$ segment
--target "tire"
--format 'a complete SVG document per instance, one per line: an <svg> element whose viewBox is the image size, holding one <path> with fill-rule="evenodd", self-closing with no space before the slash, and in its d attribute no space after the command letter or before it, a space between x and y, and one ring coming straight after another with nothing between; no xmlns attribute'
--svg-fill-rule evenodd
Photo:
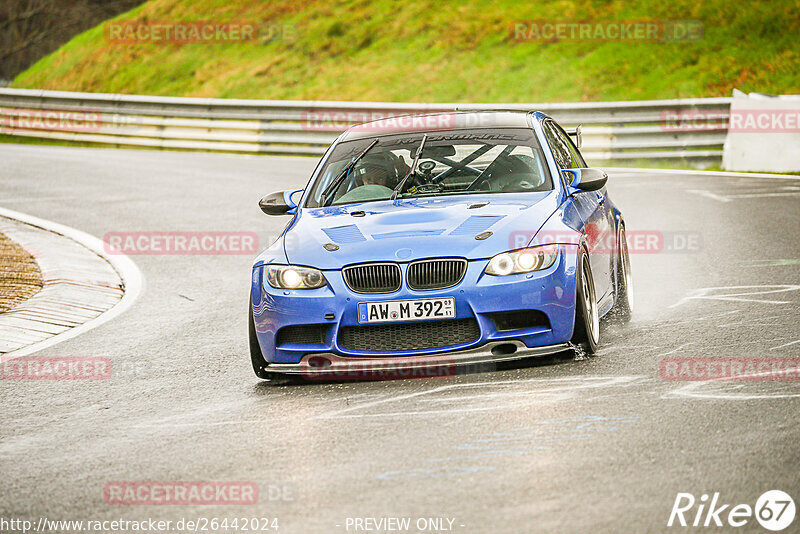
<svg viewBox="0 0 800 534"><path fill-rule="evenodd" d="M616 287L614 313L616 317L626 322L630 320L634 307L633 287L632 280L629 254L626 237L625 226L621 226L618 247L618 255L616 269Z"/></svg>
<svg viewBox="0 0 800 534"><path fill-rule="evenodd" d="M599 319L596 296L589 257L582 249L578 257L576 277L576 293L575 322L572 343L588 354L594 354L599 344Z"/></svg>
<svg viewBox="0 0 800 534"><path fill-rule="evenodd" d="M253 315L252 302L252 296L251 294L249 308L249 343L252 366L255 373L259 378L266 380L272 378L272 373L269 373L266 369L268 364L264 358L257 337Z"/></svg>

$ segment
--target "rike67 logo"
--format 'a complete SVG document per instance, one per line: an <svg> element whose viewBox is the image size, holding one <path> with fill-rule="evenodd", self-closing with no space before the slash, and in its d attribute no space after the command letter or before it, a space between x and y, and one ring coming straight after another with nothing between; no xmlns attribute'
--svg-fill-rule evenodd
<svg viewBox="0 0 800 534"><path fill-rule="evenodd" d="M794 522L796 511L795 504L791 496L781 490L771 490L764 493L757 499L754 507L748 504L740 504L734 505L722 502L720 498L720 494L716 491L711 497L704 493L698 500L692 493L678 493L674 503L667 523L668 527L676 526L687 527L741 527L747 525L754 517L761 527L770 531L782 531Z"/></svg>

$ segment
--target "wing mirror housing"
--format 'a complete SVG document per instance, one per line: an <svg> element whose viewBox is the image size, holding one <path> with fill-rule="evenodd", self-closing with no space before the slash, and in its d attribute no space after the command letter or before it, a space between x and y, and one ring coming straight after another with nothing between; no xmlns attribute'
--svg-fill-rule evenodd
<svg viewBox="0 0 800 534"><path fill-rule="evenodd" d="M299 189L297 190L292 190L275 192L265 196L259 201L259 207L266 215L290 215L296 213L297 209L297 204L290 198L295 194L303 190Z"/></svg>
<svg viewBox="0 0 800 534"><path fill-rule="evenodd" d="M593 168L575 168L563 170L562 173L568 185L568 193L572 194L583 191L596 191L601 189L606 185L608 178L607 173L601 169Z"/></svg>

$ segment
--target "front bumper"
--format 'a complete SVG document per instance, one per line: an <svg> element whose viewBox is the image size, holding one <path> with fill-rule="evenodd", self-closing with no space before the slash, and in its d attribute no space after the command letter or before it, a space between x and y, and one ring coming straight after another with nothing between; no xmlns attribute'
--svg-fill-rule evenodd
<svg viewBox="0 0 800 534"><path fill-rule="evenodd" d="M493 342L471 349L426 356L401 356L389 358L345 357L332 353L319 353L305 355L297 364L270 364L267 370L273 373L291 376L301 376L308 379L325 380L432 377L443 377L458 374L493 370L497 363L514 361L530 357L552 355L566 350L570 347L566 343L554 345L529 348L519 341L509 342Z"/></svg>
<svg viewBox="0 0 800 534"><path fill-rule="evenodd" d="M252 282L253 316L261 352L271 371L301 374L312 366L306 363L314 357L326 359L331 366L386 362L394 369L405 362L412 368L417 361L428 367L437 358L447 357L446 365L453 365L452 358L463 359L463 366L472 362L501 361L561 351L572 336L575 312L575 246L562 246L557 262L546 270L504 277L488 276L483 272L489 260L469 260L466 274L458 285L442 290L416 291L404 286L392 293L367 295L353 292L344 283L341 271L323 271L328 283L325 287L312 290L282 290L273 288L265 281L263 264L254 268ZM456 304L456 319L475 320L481 333L476 338L443 346L406 350L387 350L380 345L368 350L352 350L341 344L340 330L346 327L359 327L357 307L359 302L454 297ZM547 325L513 330L499 328L493 318L495 313L533 310L547 317ZM284 343L278 334L282 328L299 325L318 325L324 328L324 338L312 343ZM495 347L501 344L516 346L513 354L499 354ZM405 281L407 264L400 263L400 267Z"/></svg>

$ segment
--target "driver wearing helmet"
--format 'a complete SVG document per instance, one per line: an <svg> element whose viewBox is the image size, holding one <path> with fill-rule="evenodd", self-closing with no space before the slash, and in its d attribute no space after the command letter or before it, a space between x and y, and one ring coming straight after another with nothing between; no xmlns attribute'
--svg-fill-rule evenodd
<svg viewBox="0 0 800 534"><path fill-rule="evenodd" d="M387 151L382 153L368 154L358 163L355 173L355 178L359 185L376 185L388 188L393 189L404 175L408 168L403 160L399 157Z"/></svg>

